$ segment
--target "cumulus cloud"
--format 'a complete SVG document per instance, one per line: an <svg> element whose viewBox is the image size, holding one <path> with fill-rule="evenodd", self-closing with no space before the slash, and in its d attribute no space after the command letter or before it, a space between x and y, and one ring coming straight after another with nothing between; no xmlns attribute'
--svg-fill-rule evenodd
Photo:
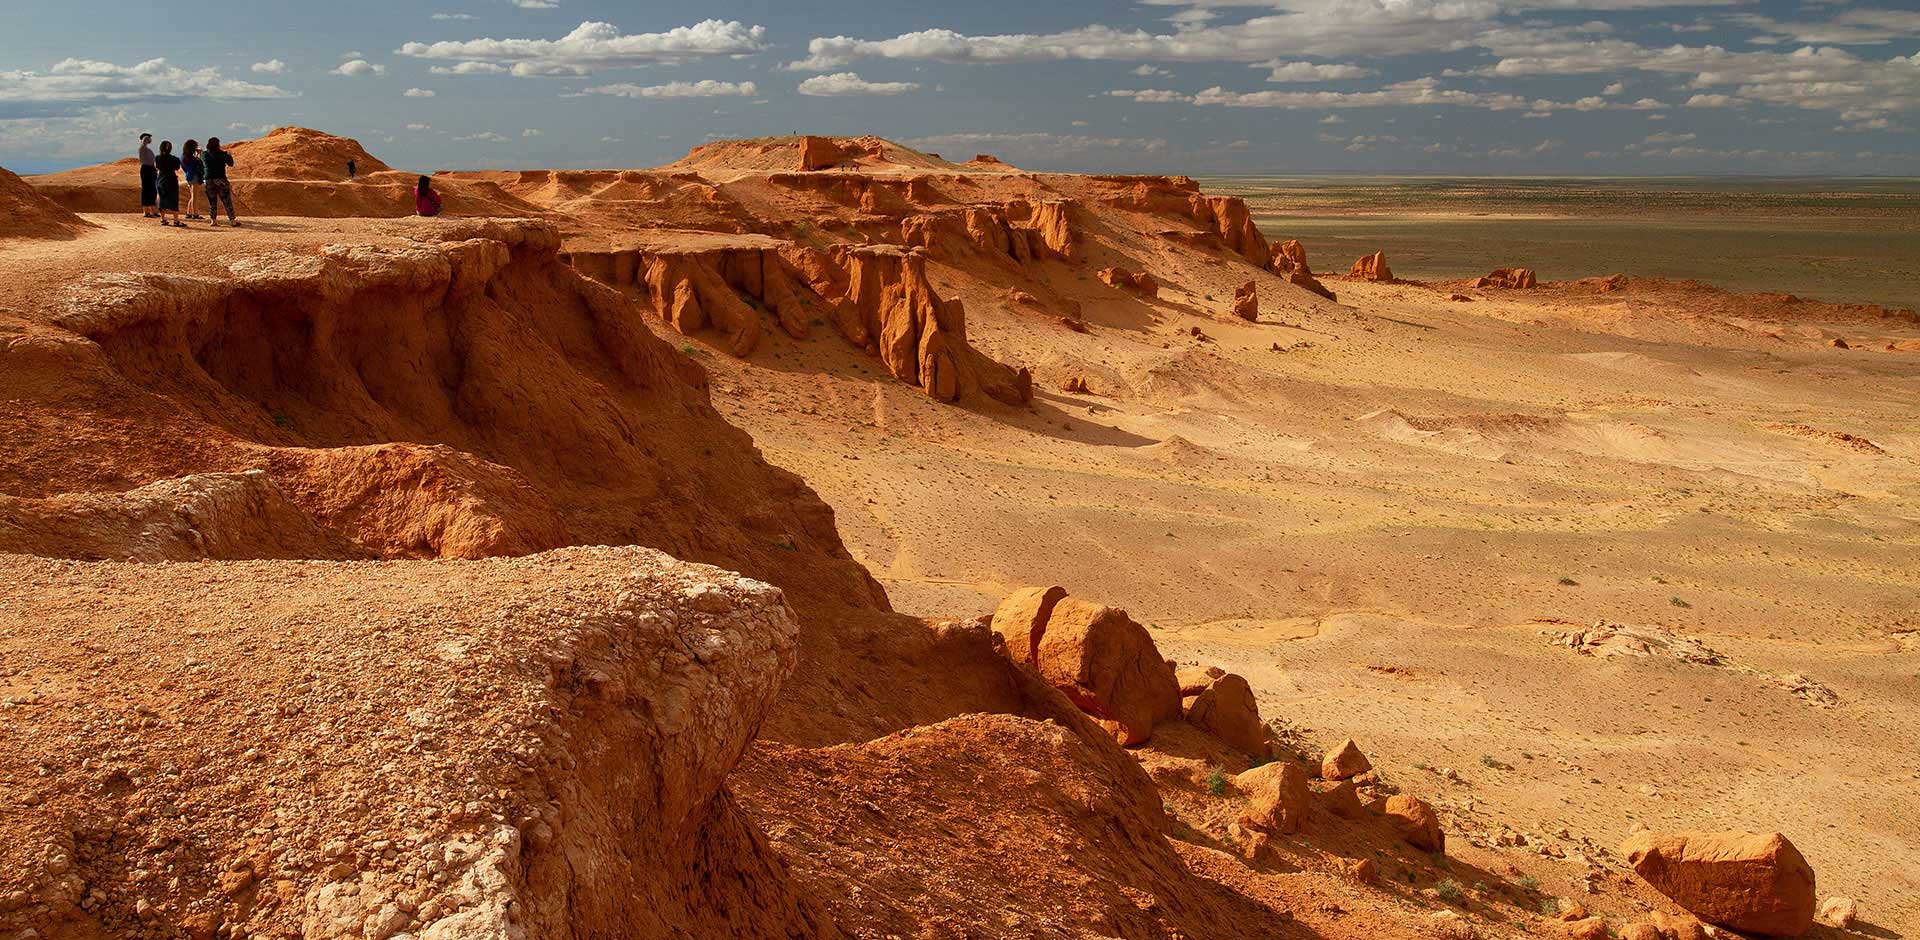
<svg viewBox="0 0 1920 940"><path fill-rule="evenodd" d="M977 133L950 133L906 140L901 142L917 149L944 152L957 152L995 150L1010 158L1069 158L1083 156L1091 152L1153 154L1167 151L1171 144L1164 138L1120 138L1040 132L1016 133L981 132Z"/></svg>
<svg viewBox="0 0 1920 940"><path fill-rule="evenodd" d="M296 97L296 93L274 86L224 77L217 68L183 69L172 65L164 58L151 59L133 66L120 66L109 62L66 58L44 72L29 70L0 70L0 102L53 104L66 103L102 104L175 101L196 98L231 99L272 99Z"/></svg>
<svg viewBox="0 0 1920 940"><path fill-rule="evenodd" d="M801 95L828 97L835 96L896 95L920 90L920 85L908 82L871 82L850 71L832 74L815 76L799 82L797 90Z"/></svg>
<svg viewBox="0 0 1920 940"><path fill-rule="evenodd" d="M415 98L430 98L435 97L436 93L432 90L415 87L410 87L404 93L404 97Z"/></svg>
<svg viewBox="0 0 1920 940"><path fill-rule="evenodd" d="M544 130L529 128L523 130L520 136L523 138L531 138L544 136Z"/></svg>
<svg viewBox="0 0 1920 940"><path fill-rule="evenodd" d="M750 97L759 94L756 84L750 81L740 83L712 80L700 80L695 82L675 81L658 85L644 86L628 83L607 84L585 88L574 96L593 94L630 98L682 98L735 96Z"/></svg>
<svg viewBox="0 0 1920 940"><path fill-rule="evenodd" d="M504 142L511 139L496 132L487 131L473 134L457 136L451 139L461 142L481 141L488 142Z"/></svg>
<svg viewBox="0 0 1920 940"><path fill-rule="evenodd" d="M716 56L742 56L766 49L764 26L748 26L740 22L709 19L692 25L654 33L625 34L611 23L588 21L558 39L491 39L404 43L397 51L400 55L421 59L455 61L458 65L434 68L443 74L493 74L507 72L522 77L589 74L595 68L630 68Z"/></svg>
<svg viewBox="0 0 1920 940"><path fill-rule="evenodd" d="M1171 75L1170 71L1166 69L1150 65L1143 64L1132 70L1132 74L1144 77L1167 76Z"/></svg>
<svg viewBox="0 0 1920 940"><path fill-rule="evenodd" d="M386 74L386 65L371 63L364 59L355 58L347 61L332 70L330 74L352 77L360 77Z"/></svg>
<svg viewBox="0 0 1920 940"><path fill-rule="evenodd" d="M1270 73L1266 81L1274 83L1304 83L1363 78L1377 74L1376 70L1348 64L1321 64L1304 61L1285 62L1277 59L1253 64L1254 68L1269 69Z"/></svg>
<svg viewBox="0 0 1920 940"><path fill-rule="evenodd" d="M435 12L430 18L436 21L466 21L476 19L474 15L461 12Z"/></svg>
<svg viewBox="0 0 1920 940"><path fill-rule="evenodd" d="M419 131L432 130L431 125L422 123L410 123L406 125L406 129L413 131Z"/></svg>
<svg viewBox="0 0 1920 940"><path fill-rule="evenodd" d="M514 6L523 9L531 9L535 10L554 9L560 5L556 0L510 0Z"/></svg>
<svg viewBox="0 0 1920 940"><path fill-rule="evenodd" d="M278 75L286 73L287 67L283 61L276 58L263 62L253 63L250 67L251 71L258 74L267 74Z"/></svg>

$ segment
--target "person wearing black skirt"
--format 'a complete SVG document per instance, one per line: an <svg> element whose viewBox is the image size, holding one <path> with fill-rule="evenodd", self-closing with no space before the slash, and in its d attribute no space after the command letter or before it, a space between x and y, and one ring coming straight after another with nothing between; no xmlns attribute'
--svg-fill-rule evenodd
<svg viewBox="0 0 1920 940"><path fill-rule="evenodd" d="M182 167L182 160L172 153L172 141L163 141L156 159L158 207L162 226L171 225L182 228L186 227L180 218L179 199L179 172Z"/></svg>
<svg viewBox="0 0 1920 940"><path fill-rule="evenodd" d="M140 195L143 217L150 218L157 217L156 202L156 181L155 155L150 146L152 135L147 132L139 135L140 145L138 150L141 191Z"/></svg>

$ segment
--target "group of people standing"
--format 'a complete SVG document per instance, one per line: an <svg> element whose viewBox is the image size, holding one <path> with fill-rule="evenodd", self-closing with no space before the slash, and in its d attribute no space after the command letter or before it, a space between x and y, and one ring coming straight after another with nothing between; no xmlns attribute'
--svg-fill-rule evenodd
<svg viewBox="0 0 1920 940"><path fill-rule="evenodd" d="M186 140L179 155L174 154L172 141L161 141L157 155L152 148L152 133L141 133L139 155L143 217L158 218L163 226L186 227L182 217L180 200L183 172L188 195L188 207L184 219L202 219L197 207L203 194L207 204L207 216L217 228L219 208L224 204L230 225L238 227L227 169L235 164L231 154L221 148L219 137L210 137L203 151L196 140Z"/></svg>
<svg viewBox="0 0 1920 940"><path fill-rule="evenodd" d="M199 220L198 206L203 194L207 205L207 219L217 228L219 208L224 204L230 225L238 227L227 169L235 165L232 155L221 147L220 138L210 137L204 150L192 139L185 141L179 154L174 154L172 141L161 141L157 153L152 149L152 133L140 133L138 150L143 218L158 218L163 226L185 227L180 201L183 173L187 196L187 207L184 219ZM421 175L416 186L415 210L419 216L438 216L442 210L442 198L433 190L430 177ZM355 162L349 158L346 166L349 182L357 178Z"/></svg>

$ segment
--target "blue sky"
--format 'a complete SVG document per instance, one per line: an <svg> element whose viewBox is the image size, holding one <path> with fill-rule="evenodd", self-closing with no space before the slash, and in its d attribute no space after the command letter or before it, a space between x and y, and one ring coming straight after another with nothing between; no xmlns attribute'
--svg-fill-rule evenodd
<svg viewBox="0 0 1920 940"><path fill-rule="evenodd" d="M246 137L275 124L301 124L356 137L387 162L412 170L502 167L643 167L668 161L707 139L783 133L879 134L956 157L986 151L1032 169L1212 173L1556 174L1861 173L1920 176L1920 4L1731 0L1202 0L809 4L758 2L683 4L581 0L353 0L224 4L27 0L0 34L0 164L19 172L44 171L127 155L139 129L165 137Z"/></svg>

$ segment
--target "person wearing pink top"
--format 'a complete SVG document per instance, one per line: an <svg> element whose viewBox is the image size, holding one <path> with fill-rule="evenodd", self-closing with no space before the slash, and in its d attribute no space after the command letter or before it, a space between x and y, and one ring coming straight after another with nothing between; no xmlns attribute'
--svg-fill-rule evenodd
<svg viewBox="0 0 1920 940"><path fill-rule="evenodd" d="M423 217L437 216L440 212L442 207L441 197L432 189L429 176L422 175L419 178L416 190L416 214Z"/></svg>

